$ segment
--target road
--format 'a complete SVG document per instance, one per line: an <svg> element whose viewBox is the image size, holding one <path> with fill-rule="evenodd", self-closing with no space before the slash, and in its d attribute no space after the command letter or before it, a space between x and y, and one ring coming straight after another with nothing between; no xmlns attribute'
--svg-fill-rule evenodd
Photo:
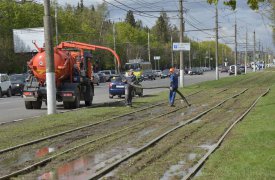
<svg viewBox="0 0 275 180"><path fill-rule="evenodd" d="M8 98L6 96L0 99L0 123L7 122L12 122L10 121L25 119L31 117L45 115L47 114L47 110L44 102L41 110L26 110L23 99L19 96L15 96ZM117 101L119 98L109 99L108 92L108 83L103 83L98 86L95 86L95 94L93 104L97 104L99 103ZM189 85L194 84L205 81L214 80L215 78L215 71L205 72L204 75L196 75L190 76L188 75L184 76L184 81L185 85ZM141 83L145 87L151 87L164 86L169 85L169 78L163 79L158 79L154 81L145 81ZM154 89L150 90L144 90L144 95L148 95L158 93L162 91L169 91L166 89ZM61 103L57 103L57 111L60 112L65 111ZM220 76L225 77L229 75L226 73L221 73ZM81 101L82 105L85 103Z"/></svg>

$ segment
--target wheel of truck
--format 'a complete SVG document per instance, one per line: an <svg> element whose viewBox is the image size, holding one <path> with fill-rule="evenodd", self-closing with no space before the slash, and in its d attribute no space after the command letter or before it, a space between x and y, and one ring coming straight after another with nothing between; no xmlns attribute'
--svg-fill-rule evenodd
<svg viewBox="0 0 275 180"><path fill-rule="evenodd" d="M25 101L25 108L28 109L33 109L33 106L31 101Z"/></svg>
<svg viewBox="0 0 275 180"><path fill-rule="evenodd" d="M0 87L0 98L2 98L2 91Z"/></svg>
<svg viewBox="0 0 275 180"><path fill-rule="evenodd" d="M85 101L85 106L91 106L92 105L93 97L92 95L89 101Z"/></svg>
<svg viewBox="0 0 275 180"><path fill-rule="evenodd" d="M11 88L9 88L7 92L7 97L11 97L12 95Z"/></svg>
<svg viewBox="0 0 275 180"><path fill-rule="evenodd" d="M76 94L74 102L71 103L71 108L74 109L81 107L80 106L80 97L79 90Z"/></svg>
<svg viewBox="0 0 275 180"><path fill-rule="evenodd" d="M42 101L40 100L36 100L38 101L32 101L33 110L34 109L41 109L42 103Z"/></svg>
<svg viewBox="0 0 275 180"><path fill-rule="evenodd" d="M64 110L65 109L71 109L71 102L69 102L63 101Z"/></svg>

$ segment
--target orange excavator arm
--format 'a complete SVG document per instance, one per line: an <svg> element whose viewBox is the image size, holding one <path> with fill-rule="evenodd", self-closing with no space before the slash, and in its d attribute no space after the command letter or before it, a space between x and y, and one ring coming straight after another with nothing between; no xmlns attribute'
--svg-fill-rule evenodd
<svg viewBox="0 0 275 180"><path fill-rule="evenodd" d="M107 47L94 45L78 42L73 41L69 41L67 42L63 42L58 45L57 48L63 49L66 48L75 48L85 50L89 50L96 51L97 49L106 50L112 53L115 57L117 61L118 67L119 70L121 66L121 62L119 57L116 52L112 49Z"/></svg>

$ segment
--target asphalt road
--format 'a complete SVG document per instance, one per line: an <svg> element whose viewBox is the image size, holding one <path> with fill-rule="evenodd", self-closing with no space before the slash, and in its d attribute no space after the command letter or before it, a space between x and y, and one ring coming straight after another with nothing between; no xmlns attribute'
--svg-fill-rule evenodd
<svg viewBox="0 0 275 180"><path fill-rule="evenodd" d="M12 122L10 121L25 119L31 117L45 115L47 114L47 109L44 102L41 110L26 110L23 99L19 96L15 96L8 98L6 96L0 99L0 123L7 122ZM121 100L116 97L113 99L109 99L108 92L108 83L103 83L98 86L95 86L95 94L93 104L95 105L99 103L116 101ZM184 76L184 84L187 85L195 84L200 82L207 81L215 79L215 71L206 72L202 75L195 75L191 76L187 75ZM159 79L152 81L145 81L141 83L145 87L169 86L169 78L163 79ZM149 95L157 93L163 91L168 91L168 89L154 89L150 90L144 90L144 95ZM57 103L57 111L60 112L65 111L61 103ZM224 77L228 76L228 73L220 73L220 77ZM81 102L83 107L84 102ZM168 94L167 97L168 99Z"/></svg>

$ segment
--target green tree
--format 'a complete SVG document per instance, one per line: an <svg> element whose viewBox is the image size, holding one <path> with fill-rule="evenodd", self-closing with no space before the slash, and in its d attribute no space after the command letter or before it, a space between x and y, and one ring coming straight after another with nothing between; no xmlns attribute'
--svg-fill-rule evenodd
<svg viewBox="0 0 275 180"><path fill-rule="evenodd" d="M270 1L271 0L247 0L247 3L250 8L254 10L260 9L259 8L259 3ZM236 4L237 0L223 0L224 4L228 6L232 7L232 9L236 9ZM207 0L208 3L212 4L212 3L216 4L220 1L218 0Z"/></svg>
<svg viewBox="0 0 275 180"><path fill-rule="evenodd" d="M159 41L163 43L167 43L168 42L170 38L171 30L168 17L166 13L165 12L161 12L161 13L156 22L155 26L153 26L152 30L154 34L155 34Z"/></svg>
<svg viewBox="0 0 275 180"><path fill-rule="evenodd" d="M129 10L126 15L125 22L131 25L132 27L136 27L136 23L133 12L130 10Z"/></svg>

